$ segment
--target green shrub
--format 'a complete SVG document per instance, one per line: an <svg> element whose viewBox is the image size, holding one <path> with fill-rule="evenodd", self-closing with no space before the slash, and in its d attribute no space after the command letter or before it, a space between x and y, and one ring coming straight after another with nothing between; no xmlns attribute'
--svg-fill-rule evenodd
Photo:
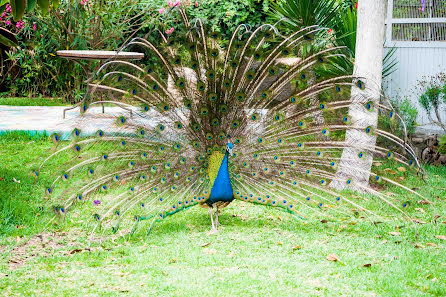
<svg viewBox="0 0 446 297"><path fill-rule="evenodd" d="M84 6L80 0L72 1L64 0L57 9L52 9L48 15L43 16L37 11L27 14L24 19L25 27L18 33L19 47L9 53L9 65L16 65L8 72L1 91L8 96L21 96L34 97L38 95L65 98L72 103L79 101L83 96L84 92L83 83L86 79L84 72L80 66L66 59L59 58L55 55L57 50L68 49L112 50L121 47L131 36L139 36L157 41L159 35L155 28L164 29L174 27L179 20L165 14L160 15L158 8L167 7L166 0L143 1L127 0L104 1L106 0L87 1ZM246 24L252 28L269 21L265 12L269 10L271 0L237 0L233 1L217 0L198 1L198 6L194 9L189 9L191 21L199 17L208 26L228 37L237 26L242 23ZM93 69L97 66L97 62L91 61L88 68ZM36 30L32 29L35 22ZM192 5L196 2L191 0Z"/></svg>
<svg viewBox="0 0 446 297"><path fill-rule="evenodd" d="M444 154L446 154L446 134L442 136L439 140L439 145L438 149L439 153Z"/></svg>

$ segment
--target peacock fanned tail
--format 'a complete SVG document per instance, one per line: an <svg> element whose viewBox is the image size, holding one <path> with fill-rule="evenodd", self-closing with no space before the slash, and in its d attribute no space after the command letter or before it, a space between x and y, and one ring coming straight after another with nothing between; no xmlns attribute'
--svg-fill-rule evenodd
<svg viewBox="0 0 446 297"><path fill-rule="evenodd" d="M167 36L156 30L152 36L161 43L139 38L134 39L125 47L145 50L146 58L139 62L112 60L104 64L98 72L98 81L90 85L93 89L113 93L116 101L133 107L133 117L118 116L115 123L116 133L97 131L96 135L83 136L80 129L74 129L71 143L55 150L41 166L49 170L48 161L60 163L52 172L56 179L45 191L57 214L64 215L77 204L85 204L82 208L91 211L92 220L115 231L121 226L149 219L153 222L190 207L208 202L229 142L233 145L233 154L228 156L228 166L234 199L276 207L304 218L314 214L326 217L381 217L385 211L377 213L366 208L371 204L383 204L403 215L409 202L421 196L375 166L370 178L371 186L363 189L372 194L362 199L348 192L338 192L330 187L344 149L354 149L359 152L352 164L375 157L383 159L384 168L397 163L415 174L418 162L410 145L392 132L372 126L362 126L352 122L347 110L354 99L350 99L351 88L368 89L363 81L350 75L327 78L318 77L317 70L330 64L330 59L343 57L343 49L323 42L326 29L314 26L302 29L287 36L281 36L274 26L265 24L251 31L247 26L241 24L227 41L217 32L207 33L201 20L189 21L184 7L177 7L184 25ZM365 112L378 112L391 127L396 127L398 118L392 107L384 103L376 104L361 98ZM347 130L363 132L377 138L380 145L369 147L343 141ZM389 184L405 193L405 198L379 189L385 186L379 183ZM355 184L355 178L347 176L344 181L347 188ZM56 144L61 144L60 135L56 134L51 137ZM86 102L81 108L81 113L88 113L89 106ZM360 168L350 167L345 159L343 166L354 171Z"/></svg>

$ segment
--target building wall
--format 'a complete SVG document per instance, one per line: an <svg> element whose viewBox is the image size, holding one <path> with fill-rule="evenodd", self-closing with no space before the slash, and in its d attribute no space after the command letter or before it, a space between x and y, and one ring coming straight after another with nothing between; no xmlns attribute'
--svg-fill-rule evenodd
<svg viewBox="0 0 446 297"><path fill-rule="evenodd" d="M386 45L384 49L387 53L391 48L397 48L393 57L397 63L396 71L384 80L383 85L385 94L392 99L407 98L418 109L418 116L417 123L421 125L418 130L422 132L434 132L443 130L435 125L427 125L430 121L427 113L419 104L418 100L423 91L419 86L419 81L435 76L442 72L446 74L446 0L388 0L386 26ZM443 104L440 113L443 118L443 122L446 122L446 104Z"/></svg>
<svg viewBox="0 0 446 297"><path fill-rule="evenodd" d="M426 112L421 106L418 101L421 91L417 90L417 82L428 76L434 76L441 72L446 73L446 47L398 47L395 52L394 57L398 63L396 71L386 78L383 85L386 96L394 99L399 98L408 98L413 105L417 107L418 113L417 123L424 125L430 122ZM419 130L441 130L439 127L429 126L421 126ZM441 114L446 122L446 108L442 107ZM389 50L387 47L385 51Z"/></svg>

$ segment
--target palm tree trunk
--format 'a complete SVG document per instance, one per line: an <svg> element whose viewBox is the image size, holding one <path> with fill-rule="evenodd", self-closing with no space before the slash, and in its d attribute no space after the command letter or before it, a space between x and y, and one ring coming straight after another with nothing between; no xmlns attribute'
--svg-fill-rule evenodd
<svg viewBox="0 0 446 297"><path fill-rule="evenodd" d="M314 124L319 126L324 124L325 120L323 116L322 110L317 110L314 114ZM316 75L313 69L309 69L308 72L308 86L312 86L316 84ZM311 106L319 106L320 102L317 94L312 94L309 98Z"/></svg>
<svg viewBox="0 0 446 297"><path fill-rule="evenodd" d="M381 93L382 71L383 49L385 26L385 4L386 0L360 0L358 7L358 16L356 47L354 70L354 76L360 78L365 85L365 89L361 89L356 86L352 87L351 94L351 98L352 102L349 108L349 114L351 121L351 126L346 132L345 145L336 175L330 185L334 189L343 189L347 187L347 182L350 178L352 182L348 186L348 188L360 191L366 191L368 187L373 157L373 149L376 144L376 137L373 133L367 134L365 131L367 127L371 127L376 128L378 121L378 105ZM370 110L366 109L367 102L372 102L375 107ZM362 159L358 157L361 152L366 154Z"/></svg>

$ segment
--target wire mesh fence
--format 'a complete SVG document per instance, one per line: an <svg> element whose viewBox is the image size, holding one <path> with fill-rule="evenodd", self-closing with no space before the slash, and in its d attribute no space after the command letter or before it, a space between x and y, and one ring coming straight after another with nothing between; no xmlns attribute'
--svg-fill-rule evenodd
<svg viewBox="0 0 446 297"><path fill-rule="evenodd" d="M400 23L396 24L393 24L392 37L392 41L446 41L446 23Z"/></svg>
<svg viewBox="0 0 446 297"><path fill-rule="evenodd" d="M446 0L425 0L424 2L420 0L393 0L393 18L442 18L446 17Z"/></svg>

